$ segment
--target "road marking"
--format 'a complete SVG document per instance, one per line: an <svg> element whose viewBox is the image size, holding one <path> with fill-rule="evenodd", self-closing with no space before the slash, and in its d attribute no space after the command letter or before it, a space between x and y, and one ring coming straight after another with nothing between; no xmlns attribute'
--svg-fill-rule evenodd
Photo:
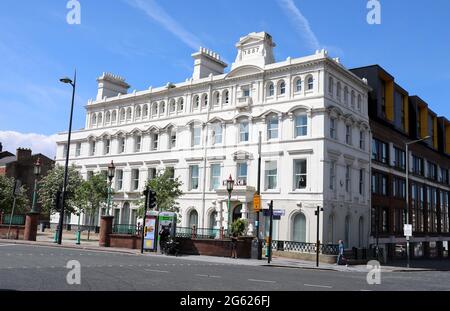
<svg viewBox="0 0 450 311"><path fill-rule="evenodd" d="M200 274L196 274L196 276L202 277L215 278L221 278L221 276L209 275Z"/></svg>
<svg viewBox="0 0 450 311"><path fill-rule="evenodd" d="M152 272L165 273L169 273L169 271L159 270L145 269L145 271Z"/></svg>
<svg viewBox="0 0 450 311"><path fill-rule="evenodd" d="M276 283L276 281L263 280L253 279L249 279L247 280L253 282L257 282L272 283Z"/></svg>
<svg viewBox="0 0 450 311"><path fill-rule="evenodd" d="M18 244L1 244L0 247L5 246L18 246Z"/></svg>
<svg viewBox="0 0 450 311"><path fill-rule="evenodd" d="M327 288L332 288L332 286L320 285L308 284L304 284L304 286L311 287Z"/></svg>
<svg viewBox="0 0 450 311"><path fill-rule="evenodd" d="M372 290L362 289L359 291L374 291Z"/></svg>

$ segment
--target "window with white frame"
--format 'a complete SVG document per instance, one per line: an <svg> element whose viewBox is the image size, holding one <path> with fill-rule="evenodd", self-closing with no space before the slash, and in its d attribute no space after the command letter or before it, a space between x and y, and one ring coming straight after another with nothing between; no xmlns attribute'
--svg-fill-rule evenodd
<svg viewBox="0 0 450 311"><path fill-rule="evenodd" d="M195 97L194 95L193 102L193 109L198 109L200 105L200 99L198 95L196 95Z"/></svg>
<svg viewBox="0 0 450 311"><path fill-rule="evenodd" d="M148 113L149 111L148 106L147 104L143 106L143 116L144 118L148 117Z"/></svg>
<svg viewBox="0 0 450 311"><path fill-rule="evenodd" d="M240 185L247 185L247 179L248 167L247 163L243 162L237 164L237 183Z"/></svg>
<svg viewBox="0 0 450 311"><path fill-rule="evenodd" d="M242 142L248 142L249 140L249 122L246 120L242 120L239 124L239 141Z"/></svg>
<svg viewBox="0 0 450 311"><path fill-rule="evenodd" d="M118 153L121 154L125 152L126 141L124 137L119 137L118 144Z"/></svg>
<svg viewBox="0 0 450 311"><path fill-rule="evenodd" d="M365 132L362 130L360 130L360 134L359 147L361 150L365 150L365 144L366 146L365 139Z"/></svg>
<svg viewBox="0 0 450 311"><path fill-rule="evenodd" d="M199 146L201 143L201 126L197 125L194 125L192 129L192 146Z"/></svg>
<svg viewBox="0 0 450 311"><path fill-rule="evenodd" d="M111 114L108 110L108 112L106 112L105 119L106 124L109 124L111 120Z"/></svg>
<svg viewBox="0 0 450 311"><path fill-rule="evenodd" d="M340 102L341 100L341 83L339 82L337 82L336 93L337 98Z"/></svg>
<svg viewBox="0 0 450 311"><path fill-rule="evenodd" d="M242 96L245 97L250 97L251 95L250 88L249 86L245 86L241 88L242 92Z"/></svg>
<svg viewBox="0 0 450 311"><path fill-rule="evenodd" d="M169 112L171 113L175 113L176 111L176 103L174 99L172 99L171 101L170 99L169 108Z"/></svg>
<svg viewBox="0 0 450 311"><path fill-rule="evenodd" d="M141 150L142 141L142 137L141 135L137 135L136 137L135 135L135 152L140 152Z"/></svg>
<svg viewBox="0 0 450 311"><path fill-rule="evenodd" d="M170 180L174 180L175 178L175 168L173 167L166 167L165 169L165 173L167 173L168 177Z"/></svg>
<svg viewBox="0 0 450 311"><path fill-rule="evenodd" d="M207 107L208 105L208 95L206 94L205 93L202 97L202 107Z"/></svg>
<svg viewBox="0 0 450 311"><path fill-rule="evenodd" d="M132 190L135 191L139 189L139 170L137 169L133 169L132 172Z"/></svg>
<svg viewBox="0 0 450 311"><path fill-rule="evenodd" d="M148 171L148 180L151 180L155 178L156 176L157 178L157 169L155 168L149 168Z"/></svg>
<svg viewBox="0 0 450 311"><path fill-rule="evenodd" d="M117 116L117 115L116 111L113 111L112 114L111 122L113 123L116 122Z"/></svg>
<svg viewBox="0 0 450 311"><path fill-rule="evenodd" d="M301 78L297 78L295 81L295 92L298 93L302 91L302 80Z"/></svg>
<svg viewBox="0 0 450 311"><path fill-rule="evenodd" d="M220 104L220 94L219 92L215 92L214 97L214 106L219 106Z"/></svg>
<svg viewBox="0 0 450 311"><path fill-rule="evenodd" d="M361 168L359 172L359 194L363 196L364 195L365 183L365 169Z"/></svg>
<svg viewBox="0 0 450 311"><path fill-rule="evenodd" d="M298 137L307 136L308 130L308 121L307 114L305 113L297 113L295 116L295 137Z"/></svg>
<svg viewBox="0 0 450 311"><path fill-rule="evenodd" d="M153 133L152 136L152 141L151 150L158 150L159 136L159 134L157 133Z"/></svg>
<svg viewBox="0 0 450 311"><path fill-rule="evenodd" d="M90 148L90 154L91 156L95 156L96 152L96 141L91 141Z"/></svg>
<svg viewBox="0 0 450 311"><path fill-rule="evenodd" d="M277 188L277 161L266 161L265 166L265 189L268 190L273 190Z"/></svg>
<svg viewBox="0 0 450 311"><path fill-rule="evenodd" d="M132 110L133 109L129 108L127 110L127 121L131 121L132 117Z"/></svg>
<svg viewBox="0 0 450 311"><path fill-rule="evenodd" d="M177 134L176 129L172 128L171 129L169 132L170 137L169 144L169 149L172 149L176 147L177 139Z"/></svg>
<svg viewBox="0 0 450 311"><path fill-rule="evenodd" d="M329 94L332 95L333 95L334 91L334 81L332 77L329 77L328 90Z"/></svg>
<svg viewBox="0 0 450 311"><path fill-rule="evenodd" d="M116 170L116 175L115 173L116 179L116 189L118 190L122 190L123 188L123 170Z"/></svg>
<svg viewBox="0 0 450 311"><path fill-rule="evenodd" d="M153 118L157 117L158 113L158 103L153 103L152 106L152 112L151 110L152 116Z"/></svg>
<svg viewBox="0 0 450 311"><path fill-rule="evenodd" d="M305 189L307 186L307 160L305 159L295 159L294 162L294 190L301 189Z"/></svg>
<svg viewBox="0 0 450 311"><path fill-rule="evenodd" d="M223 104L227 105L228 103L229 105L229 91L227 90L225 90L223 94Z"/></svg>
<svg viewBox="0 0 450 311"><path fill-rule="evenodd" d="M312 91L314 87L314 78L311 76L307 78L307 89L308 91Z"/></svg>
<svg viewBox="0 0 450 311"><path fill-rule="evenodd" d="M120 121L121 122L125 121L126 116L126 112L124 108L123 107L120 111L120 117L119 115Z"/></svg>
<svg viewBox="0 0 450 311"><path fill-rule="evenodd" d="M222 142L222 124L220 123L216 123L213 125L212 138L213 138L212 141L214 145L223 143Z"/></svg>
<svg viewBox="0 0 450 311"><path fill-rule="evenodd" d="M346 126L346 142L348 145L352 145L352 126L348 124Z"/></svg>
<svg viewBox="0 0 450 311"><path fill-rule="evenodd" d="M110 139L105 139L104 142L104 155L106 155L110 154L110 147L111 143Z"/></svg>
<svg viewBox="0 0 450 311"><path fill-rule="evenodd" d="M274 86L275 85L271 82L270 82L267 87L267 97L271 97L274 96L275 91Z"/></svg>
<svg viewBox="0 0 450 311"><path fill-rule="evenodd" d="M278 94L281 95L285 95L286 91L286 84L283 80L279 85Z"/></svg>
<svg viewBox="0 0 450 311"><path fill-rule="evenodd" d="M141 107L139 106L136 107L135 116L136 118L140 118L141 116Z"/></svg>
<svg viewBox="0 0 450 311"><path fill-rule="evenodd" d="M344 102L347 106L348 105L348 101L349 93L348 88L346 85L344 88Z"/></svg>
<svg viewBox="0 0 450 311"><path fill-rule="evenodd" d="M330 117L330 137L334 139L338 138L337 137L336 132L336 119L332 117L331 119Z"/></svg>
<svg viewBox="0 0 450 311"><path fill-rule="evenodd" d="M346 168L346 176L345 174L346 181L345 186L346 192L351 192L351 176L352 170L351 165L347 165Z"/></svg>
<svg viewBox="0 0 450 311"><path fill-rule="evenodd" d="M360 111L361 111L362 107L362 96L360 95L358 95L357 104L357 110Z"/></svg>
<svg viewBox="0 0 450 311"><path fill-rule="evenodd" d="M190 181L189 186L190 184L190 190L195 190L199 189L199 166L197 165L191 165L189 170L190 174Z"/></svg>
<svg viewBox="0 0 450 311"><path fill-rule="evenodd" d="M166 110L165 111L166 107L165 102L161 102L160 105L160 115L162 116L164 115Z"/></svg>
<svg viewBox="0 0 450 311"><path fill-rule="evenodd" d="M335 190L336 188L336 161L331 161L330 164L330 172L329 187L331 190Z"/></svg>
<svg viewBox="0 0 450 311"><path fill-rule="evenodd" d="M268 140L272 139L276 139L278 138L279 126L279 119L277 115L273 114L272 115L268 117L267 124L267 134Z"/></svg>
<svg viewBox="0 0 450 311"><path fill-rule="evenodd" d="M76 146L75 152L75 156L78 157L81 155L81 143L77 143Z"/></svg>
<svg viewBox="0 0 450 311"><path fill-rule="evenodd" d="M219 188L220 187L221 175L221 165L219 164L211 164L211 169L210 186L210 190L215 190Z"/></svg>
<svg viewBox="0 0 450 311"><path fill-rule="evenodd" d="M180 112L182 112L184 109L184 102L183 98L180 98L178 101L177 107L177 111Z"/></svg>

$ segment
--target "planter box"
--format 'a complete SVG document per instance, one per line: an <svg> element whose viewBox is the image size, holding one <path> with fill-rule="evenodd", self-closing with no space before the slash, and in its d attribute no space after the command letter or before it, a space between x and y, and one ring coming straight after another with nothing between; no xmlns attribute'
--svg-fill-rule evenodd
<svg viewBox="0 0 450 311"><path fill-rule="evenodd" d="M221 240L201 239L179 238L178 239L180 242L181 254L201 255L223 257L231 257L231 240L227 239ZM238 258L251 258L251 243L253 239L252 237L244 237L238 239L237 246L237 254Z"/></svg>
<svg viewBox="0 0 450 311"><path fill-rule="evenodd" d="M110 237L110 247L117 248L138 249L142 248L141 247L141 239L139 236L120 234L112 234L108 237Z"/></svg>
<svg viewBox="0 0 450 311"><path fill-rule="evenodd" d="M314 253L308 253L292 252L278 251L274 250L273 255L281 257L311 261L316 261L316 254ZM337 256L335 255L326 255L320 254L319 257L319 262L333 264L337 262Z"/></svg>

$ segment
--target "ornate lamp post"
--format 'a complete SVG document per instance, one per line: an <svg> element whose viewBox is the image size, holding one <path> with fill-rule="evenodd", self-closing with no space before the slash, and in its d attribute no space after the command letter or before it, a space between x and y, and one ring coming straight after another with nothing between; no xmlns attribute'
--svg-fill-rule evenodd
<svg viewBox="0 0 450 311"><path fill-rule="evenodd" d="M108 178L109 182L108 193L108 200L107 205L108 203L107 211L107 215L110 215L111 198L112 188L112 179L114 178L115 174L115 167L113 162L112 160L110 164L108 167Z"/></svg>
<svg viewBox="0 0 450 311"><path fill-rule="evenodd" d="M38 212L36 209L36 202L37 190L38 182L37 184L38 179L41 174L41 167L40 158L38 158L35 164L34 168L34 172L35 178L33 195L32 204L32 208L31 212L33 213L37 213Z"/></svg>
<svg viewBox="0 0 450 311"><path fill-rule="evenodd" d="M226 182L226 186L228 193L228 224L229 234L231 230L231 224L230 220L232 219L231 216L231 196L234 186L234 182L235 182L232 178L231 173L227 181Z"/></svg>

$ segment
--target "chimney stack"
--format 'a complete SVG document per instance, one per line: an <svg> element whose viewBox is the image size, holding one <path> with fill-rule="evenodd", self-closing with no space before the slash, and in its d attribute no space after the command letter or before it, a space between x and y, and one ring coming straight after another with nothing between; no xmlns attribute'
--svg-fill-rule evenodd
<svg viewBox="0 0 450 311"><path fill-rule="evenodd" d="M31 149L19 148L16 151L16 160L19 162L26 160L31 159L32 153Z"/></svg>
<svg viewBox="0 0 450 311"><path fill-rule="evenodd" d="M105 98L114 97L120 94L127 94L130 87L130 85L126 83L124 78L120 77L120 76L109 73L103 73L102 76L97 79L98 85L98 89L97 100L99 101Z"/></svg>
<svg viewBox="0 0 450 311"><path fill-rule="evenodd" d="M212 74L213 75L219 75L224 73L224 70L228 65L220 59L220 55L212 51L202 47L200 47L199 51L191 55L193 56L194 62L194 66L193 79L196 80L208 77Z"/></svg>

